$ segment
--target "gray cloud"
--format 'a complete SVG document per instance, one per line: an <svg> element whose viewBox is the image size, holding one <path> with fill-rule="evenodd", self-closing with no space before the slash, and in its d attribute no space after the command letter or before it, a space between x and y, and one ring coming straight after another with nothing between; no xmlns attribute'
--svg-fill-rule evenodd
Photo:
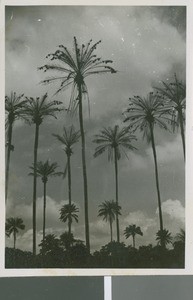
<svg viewBox="0 0 193 300"><path fill-rule="evenodd" d="M158 210L157 208L152 218L148 213L141 210L133 211L124 213L120 223L121 240L125 242L126 245L132 243L131 239L126 240L123 233L126 227L132 224L140 226L143 233L143 237L137 237L137 248L141 245L156 244L156 233L159 229L158 214ZM179 200L168 199L162 203L163 217L165 226L171 233L173 237L180 232L180 229L185 227L185 209ZM27 228L24 232L20 232L17 239L17 247L22 249L31 251L32 247L32 230L30 221L32 209L32 204L28 205L24 204L20 204L15 206L9 206L7 210L7 215L23 217L25 223ZM48 196L47 198L46 227L46 234L52 233L59 237L63 232L68 230L67 223L62 223L59 219L59 211L62 205L66 204L68 201L62 201L59 203L55 201ZM98 218L98 219L90 223L90 234L92 242L92 251L99 249L110 241L109 223ZM37 202L37 244L40 244L42 238L43 208L43 199L38 197ZM75 237L84 240L84 225L73 223L72 229ZM6 245L12 247L13 242L12 238L6 238ZM115 240L116 232L115 223L113 223L113 235Z"/></svg>

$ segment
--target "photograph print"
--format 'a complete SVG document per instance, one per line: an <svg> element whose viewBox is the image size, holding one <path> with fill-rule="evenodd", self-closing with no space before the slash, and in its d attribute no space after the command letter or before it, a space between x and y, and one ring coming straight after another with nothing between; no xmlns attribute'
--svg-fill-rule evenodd
<svg viewBox="0 0 193 300"><path fill-rule="evenodd" d="M5 147L5 205L6 209L5 232L5 269L43 268L76 269L80 268L109 269L185 269L185 163L186 145L185 141L186 81L186 6L62 6L5 6Z"/></svg>

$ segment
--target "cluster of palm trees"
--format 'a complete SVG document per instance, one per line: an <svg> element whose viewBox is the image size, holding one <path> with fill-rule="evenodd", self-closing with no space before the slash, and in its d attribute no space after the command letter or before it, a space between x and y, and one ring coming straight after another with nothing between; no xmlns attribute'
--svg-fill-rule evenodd
<svg viewBox="0 0 193 300"><path fill-rule="evenodd" d="M48 178L52 176L67 175L68 181L68 198L69 203L63 206L60 211L60 219L64 222L68 221L68 233L71 234L71 226L73 219L78 222L78 208L72 202L71 157L73 150L73 146L81 139L82 169L84 197L85 231L86 248L90 251L89 216L89 203L87 169L86 160L86 144L84 128L83 103L86 100L89 104L88 88L85 81L88 76L111 73L112 74L117 72L111 65L113 60L103 60L96 55L95 51L100 42L94 43L90 40L87 44L78 45L76 38L74 37L73 52L61 44L54 54L48 54L49 63L39 68L45 72L51 71L60 74L49 77L42 81L43 84L47 84L59 82L59 86L56 90L55 95L65 91L67 87L72 87L71 95L67 111L73 114L78 111L79 122L80 130L77 131L72 125L70 128L63 127L63 135L55 134L52 135L63 145L67 159L67 163L63 172L57 172L57 163L44 162L38 161L38 150L40 126L47 117L57 118L57 114L63 110L62 102L58 101L48 101L48 95L46 94L41 97L33 98L25 97L12 92L10 97L6 96L5 101L5 105L7 116L6 122L7 134L6 188L5 195L6 203L8 198L9 176L10 156L15 147L12 144L12 135L14 122L18 119L23 119L30 125L35 125L34 152L34 159L31 167L33 179L33 254L36 254L36 210L37 188L37 178L41 177L43 184L44 195L43 226L43 239L45 238L46 218L46 190ZM116 124L114 127L103 128L95 137L93 141L97 146L94 155L96 157L107 151L109 161L114 161L115 179L115 201L105 201L99 208L99 215L109 222L112 242L112 222L116 218L117 242L120 242L119 218L121 207L119 204L118 177L118 162L122 154L127 155L128 150L133 151L137 148L132 144L136 139L135 132L138 130L143 133L143 137L151 144L153 153L155 168L156 187L157 191L160 226L160 232L163 233L164 229L161 205L161 196L160 191L156 149L155 132L155 127L158 126L166 130L170 125L173 130L179 126L181 134L184 157L185 160L185 136L184 132L185 122L185 97L186 89L185 84L178 79L176 74L172 83L167 83L163 82L163 87L155 87L153 92L149 93L146 97L135 96L129 99L129 106L124 115L124 120L128 125L120 129ZM125 234L126 238L130 236L129 229L126 227ZM142 235L140 227L136 234Z"/></svg>
<svg viewBox="0 0 193 300"><path fill-rule="evenodd" d="M113 222L117 216L121 215L121 206L120 206L113 200L109 201L106 201L100 205L99 206L99 211L98 216L103 218L106 222L109 222L110 228L110 241L112 244L113 240L113 230L112 226ZM133 246L135 249L135 237L136 235L140 235L143 236L143 234L140 227L135 225L136 224L132 224L125 228L124 233L126 239L130 237L131 236L133 240ZM120 242L118 239L117 240L117 242Z"/></svg>

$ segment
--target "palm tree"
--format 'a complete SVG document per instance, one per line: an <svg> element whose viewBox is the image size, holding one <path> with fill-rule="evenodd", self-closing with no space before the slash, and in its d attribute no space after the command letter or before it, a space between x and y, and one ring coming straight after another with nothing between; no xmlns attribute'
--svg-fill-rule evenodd
<svg viewBox="0 0 193 300"><path fill-rule="evenodd" d="M143 236L143 232L142 232L140 227L135 225L134 223L133 225L129 225L128 228L127 226L124 232L124 234L126 238L126 239L130 237L131 236L132 236L133 242L133 248L135 248L135 237L137 234Z"/></svg>
<svg viewBox="0 0 193 300"><path fill-rule="evenodd" d="M113 128L109 127L110 128L103 128L100 132L99 134L95 135L95 140L94 138L93 142L100 145L96 147L96 149L94 155L94 157L96 157L107 151L108 155L108 159L109 161L113 161L114 159L115 173L115 189L116 201L117 205L119 205L118 196L118 161L121 157L121 150L127 157L127 155L124 149L129 150L127 149L132 150L136 149L136 148L132 146L131 142L137 138L134 135L130 133L129 128L130 127L125 127L119 130L119 126L115 125ZM118 243L120 240L119 224L118 213L116 216L117 238Z"/></svg>
<svg viewBox="0 0 193 300"><path fill-rule="evenodd" d="M99 206L100 209L99 210L98 216L102 216L105 221L109 222L110 227L110 231L111 241L112 243L113 237L112 224L115 219L115 218L117 215L121 215L121 211L120 213L121 207L113 200L109 201L106 201L100 205Z"/></svg>
<svg viewBox="0 0 193 300"><path fill-rule="evenodd" d="M80 133L80 131L75 131L75 130L74 126L71 126L68 131L64 126L63 129L63 135L53 134L65 147L64 151L65 151L67 158L67 167L64 169L68 171L68 192L69 200L69 204L70 206L72 201L71 196L71 156L73 153L72 149L73 145L79 141ZM65 176L65 172L64 170L64 174Z"/></svg>
<svg viewBox="0 0 193 300"><path fill-rule="evenodd" d="M71 225L73 221L73 218L78 224L78 217L77 212L78 214L79 210L76 206L75 204L66 204L65 206L64 204L60 210L60 220L65 223L67 220L68 222L68 230L69 236L71 233Z"/></svg>
<svg viewBox="0 0 193 300"><path fill-rule="evenodd" d="M176 240L181 243L185 245L185 230L181 228L180 231L176 236Z"/></svg>
<svg viewBox="0 0 193 300"><path fill-rule="evenodd" d="M158 241L158 245L161 245L165 249L167 244L172 243L172 238L171 234L168 230L164 229L161 231L160 229L156 234L156 240Z"/></svg>
<svg viewBox="0 0 193 300"><path fill-rule="evenodd" d="M47 93L40 98L26 98L27 102L25 105L24 110L25 114L30 125L35 123L35 130L34 151L34 160L33 165L34 169L33 174L34 172L33 179L33 253L35 256L36 252L36 199L37 179L37 153L38 149L39 133L39 128L43 121L45 117L51 116L52 117L56 118L56 113L62 110L62 109L58 106L62 104L62 102L56 101L52 101L48 102L47 99Z"/></svg>
<svg viewBox="0 0 193 300"><path fill-rule="evenodd" d="M185 230L181 228L179 233L175 236L173 244L174 248L174 250L178 250L177 251L181 250L184 256L185 246L186 237L185 234Z"/></svg>
<svg viewBox="0 0 193 300"><path fill-rule="evenodd" d="M10 157L11 153L14 149L14 147L12 144L12 135L14 122L19 119L22 118L23 114L23 107L26 101L27 100L23 100L23 94L18 96L17 96L15 92L11 92L11 96L5 96L5 105L6 119L7 139L6 145L7 147L7 152L6 171L5 191L5 201L7 201L8 192L9 176Z"/></svg>
<svg viewBox="0 0 193 300"><path fill-rule="evenodd" d="M19 231L20 230L24 230L25 228L25 224L24 226L23 221L22 219L17 217L18 218L9 217L11 218L6 219L6 224L5 228L6 230L6 234L9 238L11 234L13 234L14 244L13 248L15 249L16 247L16 238L17 234Z"/></svg>
<svg viewBox="0 0 193 300"><path fill-rule="evenodd" d="M37 162L36 169L36 175L41 177L43 184L44 197L43 198L43 241L45 237L45 233L46 215L46 191L48 178L51 177L55 176L59 176L63 174L62 172L57 172L55 171L58 167L57 163L52 163L50 164L48 160L47 161L43 163L42 161ZM31 175L34 175L34 166L32 166L30 168L33 172L29 174Z"/></svg>
<svg viewBox="0 0 193 300"><path fill-rule="evenodd" d="M155 168L155 173L156 185L158 201L159 216L160 224L160 230L163 231L163 221L162 214L161 201L158 171L157 158L154 135L154 129L156 125L163 129L167 130L166 122L170 122L170 119L165 108L164 107L162 99L158 95L151 92L146 98L143 98L138 96L134 96L134 98L130 98L129 107L126 112L127 115L124 122L129 121L130 123L129 127L134 131L139 130L143 133L143 138L146 138L148 143L152 142L151 143L153 153Z"/></svg>
<svg viewBox="0 0 193 300"><path fill-rule="evenodd" d="M92 44L92 39L86 44L78 45L76 37L74 37L74 51L69 51L64 45L60 45L58 50L52 54L48 54L47 56L51 61L55 60L58 62L55 64L48 64L38 68L46 72L50 70L56 71L63 75L46 78L42 83L47 84L60 81L60 85L56 92L56 94L65 90L68 86L72 85L72 90L71 97L69 105L69 111L75 111L78 107L81 138L82 148L82 161L83 177L84 197L85 219L85 229L86 245L89 252L90 252L89 224L88 209L88 197L87 174L86 162L85 145L85 138L83 116L83 100L87 99L89 104L88 91L87 86L85 80L88 76L110 73L117 73L109 64L113 62L110 60L103 60L97 57L94 53L98 45L101 41Z"/></svg>
<svg viewBox="0 0 193 300"><path fill-rule="evenodd" d="M163 96L165 101L166 101L166 105L170 107L172 116L173 117L172 121L173 129L176 127L180 126L181 136L183 148L184 160L185 158L185 135L184 131L185 123L185 118L186 98L186 87L184 83L177 78L176 73L174 76L174 81L170 83L167 83L163 81L162 80L163 88L160 88L156 87L156 90Z"/></svg>

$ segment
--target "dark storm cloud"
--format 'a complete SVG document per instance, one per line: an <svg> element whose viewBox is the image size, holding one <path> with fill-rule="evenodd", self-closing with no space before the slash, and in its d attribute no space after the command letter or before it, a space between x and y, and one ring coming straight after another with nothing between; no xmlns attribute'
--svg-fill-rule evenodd
<svg viewBox="0 0 193 300"><path fill-rule="evenodd" d="M119 72L114 74L90 78L87 81L89 92L91 111L91 116L89 117L87 102L84 107L85 127L87 143L87 161L89 184L89 209L91 225L91 244L95 243L97 247L109 239L108 225L97 218L99 204L105 200L113 199L115 195L114 184L114 169L113 164L109 163L105 154L95 159L93 157L95 146L92 142L94 135L104 126L122 125L123 118L122 113L127 108L128 98L134 95L144 96L155 86L159 85L161 80L169 81L175 72L180 78L185 79L185 7L78 7L10 7L6 9L6 93L10 94L11 90L30 96L39 96L48 91L50 98L64 101L64 106L68 107L70 90L53 97L58 85L43 86L38 83L46 76L36 69L46 62L46 54L54 52L59 44L64 44L71 49L73 36L77 36L79 43L86 42L91 38L95 41L102 39L102 43L97 50L97 55L114 61L113 65ZM138 150L132 153L128 152L129 160L123 156L119 163L120 201L123 211L122 227L127 226L126 220L131 220L133 215L141 216L142 220L140 224L144 227L147 219L151 227L146 236L147 243L151 240L150 236L157 223L157 203L154 174L154 167L151 148L138 133L136 145ZM31 226L32 178L27 176L33 158L34 127L18 121L14 126L13 141L15 148L11 158L10 191L10 207L7 214L20 213L26 224L26 232L28 243L31 237ZM184 166L181 142L179 133L174 134L156 130L156 139L162 200L165 204L170 200L172 204L178 208L184 205ZM79 125L76 115L72 121L63 111L58 117L58 120L46 119L40 127L39 160L57 161L62 171L66 162L65 153L53 137L52 133L62 133L62 127L73 122L78 129ZM67 181L60 178L49 179L48 190L48 210L49 214L48 223L48 229L59 233L66 226L58 221L58 210L67 200ZM72 157L72 171L73 201L80 207L81 213L78 227L74 228L76 235L84 239L83 214L83 196L80 144L74 148L74 153ZM175 231L168 221L168 229L172 228L174 233L183 225L179 216ZM38 181L38 196L40 200L43 193L42 182ZM39 215L38 224L39 236L41 237L42 220Z"/></svg>

